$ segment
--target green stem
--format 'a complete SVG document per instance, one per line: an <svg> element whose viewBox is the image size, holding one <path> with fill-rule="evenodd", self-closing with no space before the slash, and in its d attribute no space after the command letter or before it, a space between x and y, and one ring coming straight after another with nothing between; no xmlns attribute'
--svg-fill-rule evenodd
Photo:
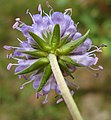
<svg viewBox="0 0 111 120"><path fill-rule="evenodd" d="M57 60L56 56L53 54L49 54L49 59L53 73L57 83L59 87L62 94L62 98L63 97L66 104L72 116L73 120L83 120L77 107L75 102L72 97L72 95L71 95L66 83L62 74L59 66Z"/></svg>

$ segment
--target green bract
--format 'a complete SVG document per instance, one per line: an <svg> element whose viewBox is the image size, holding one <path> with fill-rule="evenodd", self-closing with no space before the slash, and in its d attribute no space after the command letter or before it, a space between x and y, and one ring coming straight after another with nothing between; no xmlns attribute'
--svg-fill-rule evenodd
<svg viewBox="0 0 111 120"><path fill-rule="evenodd" d="M68 55L70 55L71 52L84 42L87 37L88 33L89 35L89 30L87 31L85 35L78 39L73 41L67 41L67 40L70 35L70 34L62 38L60 38L60 27L57 23L54 27L52 36L51 33L47 32L46 35L42 34L43 38L43 39L39 37L39 36L34 33L29 31L30 36L32 37L36 44L37 47L38 48L32 51L28 51L18 50L20 52L34 57L38 60L23 70L19 72L15 73L18 75L26 74L28 73L36 70L42 68L43 72L44 70L43 75L40 84L37 90L38 92L42 90L47 81L50 77L52 73L52 71L49 63L48 56L51 53L55 54L57 56L60 67L63 71L65 71L73 78L74 78L70 71L68 67L68 65L79 66L81 66L80 65L70 58ZM42 66L46 67L44 68L40 67Z"/></svg>
<svg viewBox="0 0 111 120"><path fill-rule="evenodd" d="M49 45L43 40L38 36L32 32L29 31L29 33L31 36L35 41L40 48L41 50L46 51L50 50L51 49Z"/></svg>
<svg viewBox="0 0 111 120"><path fill-rule="evenodd" d="M38 57L36 58L41 57L46 57L48 55L47 52L39 50L29 51L18 50L18 52L19 52L30 55L34 57Z"/></svg>
<svg viewBox="0 0 111 120"><path fill-rule="evenodd" d="M61 47L62 48L57 49L57 54L66 55L73 51L75 49L80 45L86 40L88 33L89 35L89 29L86 33L86 34L74 41L71 41Z"/></svg>
<svg viewBox="0 0 111 120"><path fill-rule="evenodd" d="M19 72L15 73L17 75L27 74L28 73L36 70L42 66L43 65L45 65L49 63L49 62L48 58L39 58L38 60L31 65L25 69Z"/></svg>
<svg viewBox="0 0 111 120"><path fill-rule="evenodd" d="M52 51L54 48L54 50L59 46L60 42L60 28L58 24L56 24L54 28L52 37L51 41L51 45Z"/></svg>
<svg viewBox="0 0 111 120"><path fill-rule="evenodd" d="M52 73L50 64L49 64L45 67L44 71L41 81L41 82L37 90L37 92L41 91L42 87L43 88L47 81L50 77Z"/></svg>

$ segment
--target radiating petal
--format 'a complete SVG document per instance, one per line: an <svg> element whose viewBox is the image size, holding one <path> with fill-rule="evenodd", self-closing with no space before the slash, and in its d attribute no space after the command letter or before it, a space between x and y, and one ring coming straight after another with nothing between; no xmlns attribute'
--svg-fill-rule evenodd
<svg viewBox="0 0 111 120"><path fill-rule="evenodd" d="M83 66L84 66L88 67L96 64L98 60L98 58L96 57L91 57L86 54L82 54L84 55L76 55L70 56L71 58L79 64Z"/></svg>

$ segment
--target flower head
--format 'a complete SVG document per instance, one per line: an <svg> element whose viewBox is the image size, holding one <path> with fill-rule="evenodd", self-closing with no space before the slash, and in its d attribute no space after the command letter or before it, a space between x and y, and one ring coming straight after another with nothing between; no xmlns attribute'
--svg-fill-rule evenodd
<svg viewBox="0 0 111 120"><path fill-rule="evenodd" d="M92 69L94 69L90 66L96 65L98 59L95 54L96 51L101 53L101 47L99 48L95 46L92 45L92 41L88 38L87 37L89 31L84 35L83 35L77 30L77 26L71 18L71 13L72 15L71 9L67 9L64 13L58 12L53 12L52 14L52 8L49 15L42 10L41 5L39 5L38 10L39 14L32 15L28 9L27 13L31 16L32 20L32 25L27 25L20 20L20 18L16 18L16 21L14 25L13 24L13 29L16 29L22 32L26 39L25 41L21 41L18 37L18 39L20 43L19 47L8 46L4 46L4 48L8 50L13 49L14 49L14 53L10 55L10 58L17 60L16 64L9 63L8 68L7 66L8 71L14 64L16 66L15 73L16 74L20 77L24 77L26 80L26 74L31 73L29 78L31 79L24 84L19 88L23 89L25 85L31 82L33 82L33 88L38 91L36 95L38 99L41 95L47 95L51 89L55 90L57 93L61 95L61 93L53 75L49 61L48 56L51 52L57 56L58 62L62 71L64 76L70 75L73 79L73 77L72 73L76 70L77 67L88 67ZM98 67L99 70L102 67ZM92 47L94 47L93 51ZM47 102L47 100L44 101ZM66 82L67 84L67 79Z"/></svg>

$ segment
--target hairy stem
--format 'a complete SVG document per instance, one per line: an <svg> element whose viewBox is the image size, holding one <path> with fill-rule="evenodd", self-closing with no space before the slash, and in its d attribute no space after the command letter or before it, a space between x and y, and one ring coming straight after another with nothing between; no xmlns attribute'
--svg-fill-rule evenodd
<svg viewBox="0 0 111 120"><path fill-rule="evenodd" d="M62 94L62 98L63 97L66 104L72 116L73 120L83 120L77 107L75 102L72 97L66 83L62 74L59 66L57 60L56 56L53 54L49 54L49 58L51 66L52 71L53 71L54 76L59 87Z"/></svg>

